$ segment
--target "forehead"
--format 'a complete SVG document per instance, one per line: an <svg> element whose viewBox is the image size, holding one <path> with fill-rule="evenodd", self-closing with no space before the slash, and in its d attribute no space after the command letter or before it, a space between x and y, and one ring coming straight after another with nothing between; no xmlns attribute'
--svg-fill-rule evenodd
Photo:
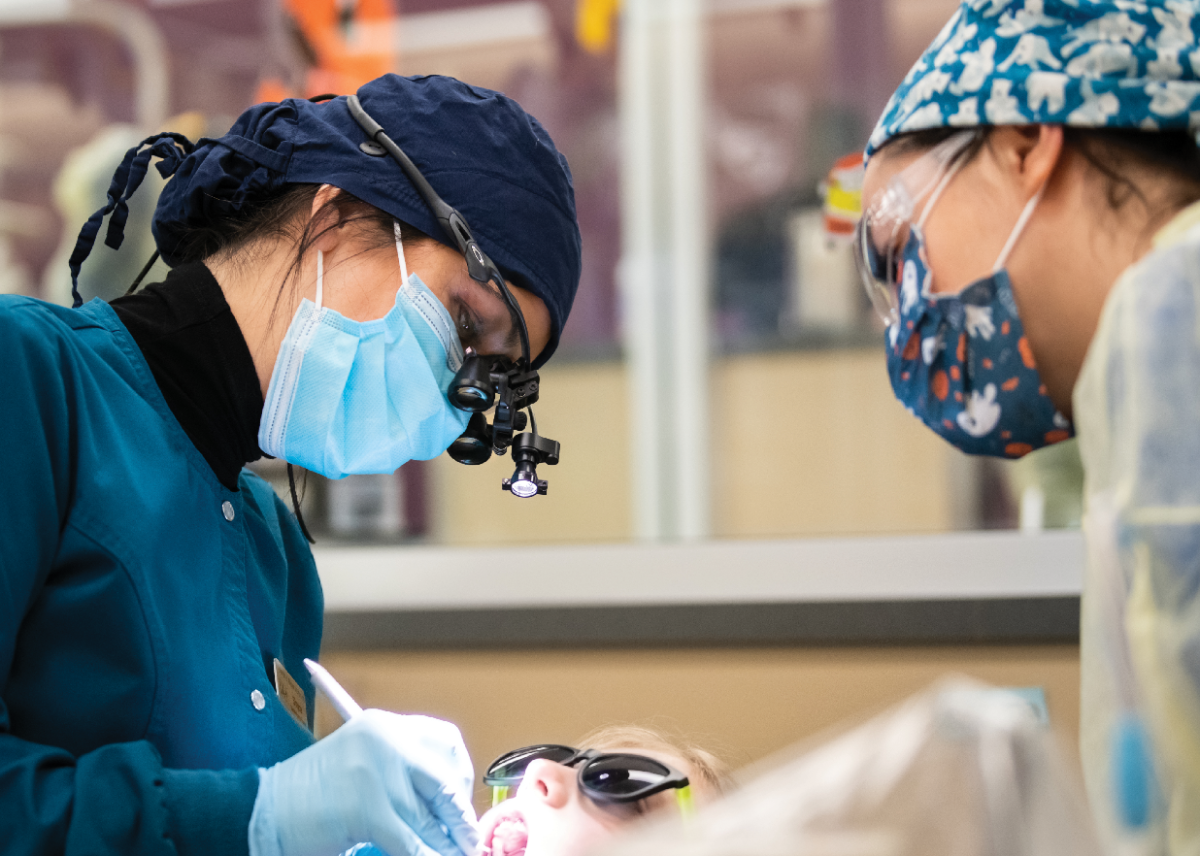
<svg viewBox="0 0 1200 856"><path fill-rule="evenodd" d="M659 747L649 748L633 744L617 743L596 748L607 753L616 753L642 755L662 762L690 776L690 765L678 754L663 749Z"/></svg>

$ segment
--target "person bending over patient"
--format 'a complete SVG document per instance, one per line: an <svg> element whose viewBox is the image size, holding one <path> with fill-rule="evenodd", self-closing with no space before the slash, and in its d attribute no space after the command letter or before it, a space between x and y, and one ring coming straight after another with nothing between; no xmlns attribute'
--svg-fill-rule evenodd
<svg viewBox="0 0 1200 856"><path fill-rule="evenodd" d="M714 755L698 747L647 728L623 726L597 729L577 742L581 749L551 743L510 751L491 764L482 781L493 789L493 808L482 817L479 856L577 856L624 825L645 815L673 810L688 814L694 797L704 801L720 794L724 767Z"/></svg>

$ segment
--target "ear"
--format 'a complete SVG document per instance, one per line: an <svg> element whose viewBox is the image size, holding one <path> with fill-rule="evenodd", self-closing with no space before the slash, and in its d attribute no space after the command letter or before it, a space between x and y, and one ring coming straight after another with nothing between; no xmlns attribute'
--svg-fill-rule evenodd
<svg viewBox="0 0 1200 856"><path fill-rule="evenodd" d="M538 759L529 764L518 790L523 799L533 799L555 809L561 809L569 803L577 774L575 770L545 759Z"/></svg>
<svg viewBox="0 0 1200 856"><path fill-rule="evenodd" d="M310 234L317 236L312 245L313 249L318 249L325 253L329 253L335 248L342 238L340 227L341 223L341 214L336 206L329 204L343 191L331 185L325 184L320 186L313 200L309 223Z"/></svg>
<svg viewBox="0 0 1200 856"><path fill-rule="evenodd" d="M1059 161L1063 151L1063 130L1061 125L1040 124L1034 125L996 127L989 138L989 144L1001 167L1020 190L1022 196L1027 199L1046 185Z"/></svg>

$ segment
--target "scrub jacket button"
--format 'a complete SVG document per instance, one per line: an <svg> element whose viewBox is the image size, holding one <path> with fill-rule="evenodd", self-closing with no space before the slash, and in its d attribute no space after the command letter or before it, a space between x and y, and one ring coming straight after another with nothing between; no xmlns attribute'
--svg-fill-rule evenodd
<svg viewBox="0 0 1200 856"><path fill-rule="evenodd" d="M250 693L251 700L253 705L256 710L260 711L264 709L266 703L263 695L259 690L255 689Z"/></svg>
<svg viewBox="0 0 1200 856"><path fill-rule="evenodd" d="M232 522L235 517L235 512L231 502L225 500L222 504L222 513L226 520Z"/></svg>

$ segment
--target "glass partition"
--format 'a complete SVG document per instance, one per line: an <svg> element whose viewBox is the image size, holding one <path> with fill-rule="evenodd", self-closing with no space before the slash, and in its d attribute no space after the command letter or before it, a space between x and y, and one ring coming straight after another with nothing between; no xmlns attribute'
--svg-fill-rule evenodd
<svg viewBox="0 0 1200 856"><path fill-rule="evenodd" d="M638 158L628 125L632 99L649 97L649 128L675 108L681 69L696 72L695 177L702 259L692 287L704 306L703 329L684 331L703 348L694 373L703 379L703 455L664 477L702 486L703 496L674 498L703 505L704 535L721 538L850 535L1078 525L1080 473L1072 443L1011 463L968 459L943 444L893 401L883 364L882 335L853 272L847 247L825 234L821 190L838 158L859 150L887 95L955 8L955 0L661 0L662 18L639 16L646 4L559 0L446 1L442 0L129 0L75 5L8 1L0 9L0 288L69 303L66 261L81 222L102 203L109 176L126 147L167 126L193 137L220 134L242 109L260 100L348 91L380 72L444 73L508 93L543 122L571 163L584 248L582 281L559 354L544 371L538 427L563 444L562 463L541 473L551 481L549 495L524 502L499 489L512 464L506 457L472 469L443 458L409 464L393 475L351 477L339 483L301 475L305 518L320 541L457 544L616 541L645 536L646 444L670 457L677 435L646 424L633 336L639 292L631 292L630 176ZM148 225L152 194L135 197L125 246L118 252L98 247L85 269L83 296L110 299L124 291L153 251ZM699 23L693 53L641 80L623 64L639 38L678 39L670 13ZM289 496L286 468L269 459L253 466ZM666 169L678 167L669 134L652 140Z"/></svg>

